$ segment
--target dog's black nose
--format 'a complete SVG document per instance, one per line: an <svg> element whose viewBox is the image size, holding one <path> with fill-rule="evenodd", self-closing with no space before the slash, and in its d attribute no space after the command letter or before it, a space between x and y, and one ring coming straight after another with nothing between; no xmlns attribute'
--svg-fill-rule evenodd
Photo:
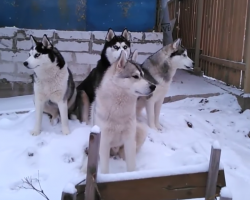
<svg viewBox="0 0 250 200"><path fill-rule="evenodd" d="M149 87L153 92L155 90L156 86L154 85L150 85Z"/></svg>
<svg viewBox="0 0 250 200"><path fill-rule="evenodd" d="M28 66L28 62L26 61L22 64L27 67Z"/></svg>
<svg viewBox="0 0 250 200"><path fill-rule="evenodd" d="M192 63L194 67L195 63L195 62Z"/></svg>

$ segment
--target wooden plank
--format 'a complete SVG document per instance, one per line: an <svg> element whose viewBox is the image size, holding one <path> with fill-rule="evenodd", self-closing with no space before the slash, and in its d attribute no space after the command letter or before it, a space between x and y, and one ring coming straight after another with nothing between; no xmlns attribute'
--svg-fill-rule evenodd
<svg viewBox="0 0 250 200"><path fill-rule="evenodd" d="M201 34L202 22L203 10L204 0L200 0L198 1L197 16L197 24L196 35L195 54L195 64L194 71L200 72L201 70L199 66L200 52L199 54L200 50Z"/></svg>
<svg viewBox="0 0 250 200"><path fill-rule="evenodd" d="M90 133L89 142L88 161L87 167L86 186L85 196L85 200L93 200L98 199L96 193L96 183L95 181L97 177L98 160L99 156L99 148L101 133L96 133L92 132Z"/></svg>
<svg viewBox="0 0 250 200"><path fill-rule="evenodd" d="M187 174L159 177L147 178L134 180L120 181L102 183L98 183L98 186L102 199L111 200L143 200L147 199L162 200L185 199L200 198L205 196L206 187L208 175L208 172L203 172L201 173ZM220 188L225 186L225 181L224 170L220 170L218 174L217 186L217 192L219 195ZM82 193L85 189L85 184L76 186L78 193ZM81 200L78 197L77 200Z"/></svg>
<svg viewBox="0 0 250 200"><path fill-rule="evenodd" d="M76 194L77 193L73 194L63 192L61 198L61 200L76 200L77 199Z"/></svg>
<svg viewBox="0 0 250 200"><path fill-rule="evenodd" d="M220 200L232 200L232 198L222 197L220 197Z"/></svg>
<svg viewBox="0 0 250 200"><path fill-rule="evenodd" d="M210 161L209 166L208 177L206 191L205 200L211 200L215 198L216 196L216 185L218 177L219 168L221 152L221 149L216 149L216 148L212 146L211 149Z"/></svg>
<svg viewBox="0 0 250 200"><path fill-rule="evenodd" d="M245 37L245 54L244 59L245 57L246 68L244 82L244 92L246 93L250 93L250 1L248 1L247 12L246 30Z"/></svg>
<svg viewBox="0 0 250 200"><path fill-rule="evenodd" d="M200 57L200 59L220 65L226 67L234 69L239 70L245 71L246 66L245 63L237 62L224 59L217 58L209 56L208 56L201 54Z"/></svg>

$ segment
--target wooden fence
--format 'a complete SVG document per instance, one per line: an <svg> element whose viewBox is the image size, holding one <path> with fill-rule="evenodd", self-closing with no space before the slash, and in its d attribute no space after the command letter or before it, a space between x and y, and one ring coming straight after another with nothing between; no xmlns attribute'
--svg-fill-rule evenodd
<svg viewBox="0 0 250 200"><path fill-rule="evenodd" d="M246 27L247 17L248 3L250 0L182 0L180 3L180 12L176 14L179 15L179 22L177 26L179 29L179 37L182 38L182 42L185 47L189 49L189 55L193 60L195 57L196 39L198 38L197 25L198 18L201 17L200 45L198 47L202 54L199 57L199 68L203 71L205 75L215 78L224 82L229 85L235 86L239 88L244 88L244 83L246 67L244 52L246 55L245 46ZM170 20L177 16L171 13L176 12L176 8L174 6L178 0L172 0L168 2L168 6L170 15ZM202 3L202 11L200 11L201 15L198 16L198 3Z"/></svg>

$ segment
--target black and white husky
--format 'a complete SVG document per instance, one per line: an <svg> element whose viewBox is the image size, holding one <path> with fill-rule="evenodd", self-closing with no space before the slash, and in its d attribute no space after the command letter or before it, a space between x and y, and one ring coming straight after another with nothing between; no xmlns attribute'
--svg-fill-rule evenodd
<svg viewBox="0 0 250 200"><path fill-rule="evenodd" d="M82 103L79 103L84 101L85 105L82 108L79 115L80 121L83 121L88 122L89 120L89 110L95 100L96 90L99 86L103 77L107 70L119 57L122 51L125 51L127 58L129 57L131 52L130 47L130 37L129 33L126 28L123 31L120 36L115 35L114 31L111 29L109 29L105 39L105 42L104 47L101 53L101 57L97 64L97 65L90 73L81 83L77 88L79 94L77 98L78 100L78 105ZM88 107L88 100L90 105Z"/></svg>
<svg viewBox="0 0 250 200"><path fill-rule="evenodd" d="M23 63L25 67L34 71L34 87L35 117L35 125L31 133L33 135L39 135L41 131L41 125L43 112L49 114L51 117L51 123L54 124L58 117L60 112L60 116L62 127L62 133L66 135L70 133L68 122L68 115L70 111L74 109L76 96L76 90L75 85L72 74L67 65L63 57L60 53L57 48L52 45L46 35L44 35L42 41L43 42L38 42L32 35L31 38L33 45L29 53L28 59Z"/></svg>
<svg viewBox="0 0 250 200"><path fill-rule="evenodd" d="M181 45L181 39L177 39L177 40L170 44L163 47L158 51L152 55L147 58L142 65L142 69L147 70L158 83L156 88L152 95L145 97L139 97L137 104L137 115L140 116L142 108L146 107L147 118L148 124L150 128L161 130L161 126L159 122L160 109L163 103L165 97L171 84L173 76L175 75L177 69L183 69L185 70L192 69L194 64L192 60L188 57L186 48Z"/></svg>

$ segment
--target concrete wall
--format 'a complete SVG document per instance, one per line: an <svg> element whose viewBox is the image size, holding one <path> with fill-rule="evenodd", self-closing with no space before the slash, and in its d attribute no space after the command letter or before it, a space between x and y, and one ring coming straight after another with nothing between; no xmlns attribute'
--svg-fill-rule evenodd
<svg viewBox="0 0 250 200"><path fill-rule="evenodd" d="M43 30L20 29L16 28L0 28L0 90L15 90L16 84L25 88L24 84L28 84L32 82L31 75L33 71L24 67L22 63L27 59L29 50L31 46L30 35L31 34L39 40L42 38L43 34L47 34L47 35L53 43L61 52L68 64L74 76L74 81L82 81L95 66L100 57L100 53L103 47L103 45L107 31L95 31L91 32L73 31ZM162 33L148 32L144 33L140 32L132 32L131 34L132 50L133 52L136 48L139 52L138 62L143 62L151 53L155 52L162 47ZM22 93L17 93L9 91L8 96L12 94L17 95L27 94L27 92ZM0 97L5 95L1 92ZM11 83L11 87L6 85ZM27 89L18 89L22 91ZM116 35L121 34L117 32ZM28 89L30 92L30 85Z"/></svg>

